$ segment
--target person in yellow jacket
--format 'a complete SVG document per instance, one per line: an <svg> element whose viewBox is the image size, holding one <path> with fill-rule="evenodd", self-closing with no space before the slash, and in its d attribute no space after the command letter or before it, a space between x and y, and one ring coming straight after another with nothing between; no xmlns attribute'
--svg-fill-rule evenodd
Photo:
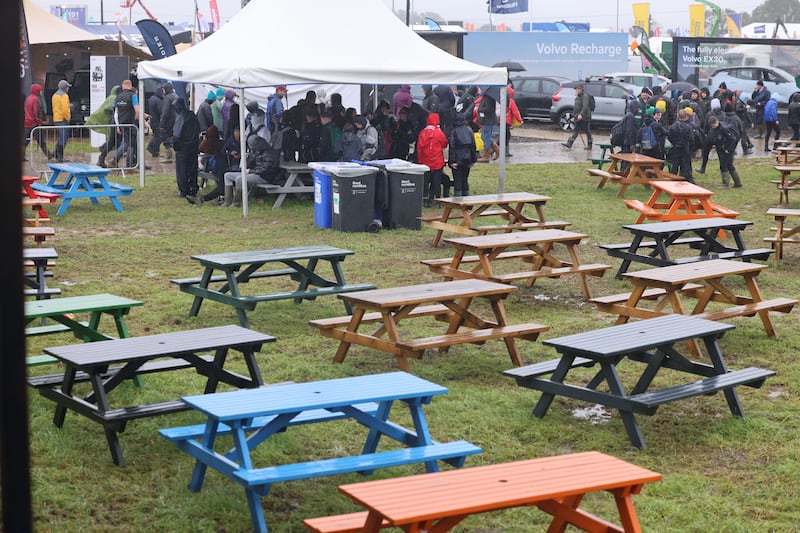
<svg viewBox="0 0 800 533"><path fill-rule="evenodd" d="M56 126L68 126L70 122L70 104L68 92L70 85L65 79L58 82L58 90L52 95L52 103L53 121ZM59 163L63 161L64 149L67 143L69 135L69 127L58 128L58 139L54 154Z"/></svg>

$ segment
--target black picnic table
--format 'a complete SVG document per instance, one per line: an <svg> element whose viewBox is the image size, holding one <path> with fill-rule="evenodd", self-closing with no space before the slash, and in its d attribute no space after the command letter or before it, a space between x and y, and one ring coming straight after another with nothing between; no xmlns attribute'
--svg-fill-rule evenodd
<svg viewBox="0 0 800 533"><path fill-rule="evenodd" d="M672 314L647 320L629 323L544 341L545 345L553 346L562 356L558 359L508 370L503 373L517 380L518 385L543 392L532 413L537 417L543 417L557 395L618 409L631 443L638 448L645 448L645 442L635 417L636 413L653 415L661 404L696 396L711 395L722 390L728 406L734 416L744 417L744 412L733 386L742 385L760 387L767 377L775 375L774 371L753 367L729 371L717 341L736 326L692 317ZM701 376L700 380L650 391L660 369L669 369L692 376ZM701 339L711 363L694 361L681 354L675 345L695 339ZM626 361L645 363L640 376L628 393L616 368ZM567 376L574 368L595 366L601 367L585 386L565 383ZM597 389L604 381L607 385L608 391ZM540 377L552 373L550 379Z"/></svg>

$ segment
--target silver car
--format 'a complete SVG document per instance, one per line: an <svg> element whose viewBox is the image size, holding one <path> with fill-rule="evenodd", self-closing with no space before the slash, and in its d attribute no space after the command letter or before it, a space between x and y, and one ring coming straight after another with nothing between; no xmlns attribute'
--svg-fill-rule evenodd
<svg viewBox="0 0 800 533"><path fill-rule="evenodd" d="M790 96L800 89L797 85L794 77L788 71L775 67L747 66L721 68L714 71L709 79L709 87L713 93L723 81L726 85L729 92L741 89L743 93L749 96L755 89L757 81L761 80L779 104L787 104Z"/></svg>
<svg viewBox="0 0 800 533"><path fill-rule="evenodd" d="M637 86L618 82L608 81L592 80L590 81L575 81L564 84L553 94L550 115L551 121L557 124L562 131L570 131L574 129L573 112L575 97L575 87L582 84L586 93L592 95L595 100L595 109L592 113L592 124L612 125L620 120L624 116L629 95L637 94Z"/></svg>

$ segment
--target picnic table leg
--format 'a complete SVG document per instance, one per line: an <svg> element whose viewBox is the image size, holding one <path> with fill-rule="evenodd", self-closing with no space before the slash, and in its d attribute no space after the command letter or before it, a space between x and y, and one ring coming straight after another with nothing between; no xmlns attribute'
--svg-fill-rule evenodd
<svg viewBox="0 0 800 533"><path fill-rule="evenodd" d="M238 281L234 271L228 270L226 274L228 282L227 286L232 297L237 298L241 296L238 286ZM249 329L249 322L244 308L240 307L236 307L237 316L242 327Z"/></svg>
<svg viewBox="0 0 800 533"><path fill-rule="evenodd" d="M206 267L201 277L201 279L198 285L201 288L205 290L209 290L208 287L211 277L213 273L213 267ZM193 317L197 316L204 298L201 296L195 295L193 301L188 317Z"/></svg>
<svg viewBox="0 0 800 533"><path fill-rule="evenodd" d="M104 430L113 462L116 466L125 467L126 465L121 448L118 435L118 431L123 431L125 427L125 422L117 423L110 423L103 423ZM99 413L104 413L108 410L109 406L102 377L98 374L92 371L91 378L92 388L94 392L94 399Z"/></svg>
<svg viewBox="0 0 800 533"><path fill-rule="evenodd" d="M618 409L630 441L636 447L642 449L646 447L641 431L636 420L633 412L628 410ZM623 398L627 396L622 385L614 364L603 362L601 365L602 372L608 385L610 394Z"/></svg>
<svg viewBox="0 0 800 533"><path fill-rule="evenodd" d="M360 323L365 312L364 308L358 308L353 312L351 320L346 329L347 332L353 333L357 332ZM337 363L342 363L350 347L350 342L346 341L343 337L335 355L333 361Z"/></svg>
<svg viewBox="0 0 800 533"><path fill-rule="evenodd" d="M615 275L615 279L622 279L622 274L626 272L630 266L632 260L628 258L624 258L616 274ZM631 244L628 250L628 254L636 254L640 244L643 238L643 235L637 234Z"/></svg>
<svg viewBox="0 0 800 533"><path fill-rule="evenodd" d="M61 392L66 396L71 397L76 370L74 367L68 365L65 370L64 379L61 386ZM53 424L59 428L63 427L64 422L67 409L64 405L57 403L54 413Z"/></svg>
<svg viewBox="0 0 800 533"><path fill-rule="evenodd" d="M567 373L571 369L575 356L571 354L563 354L556 368L551 377L551 381L555 383L562 384ZM554 398L554 394L552 393L543 392L533 411L533 415L539 418L543 418L550 406Z"/></svg>
<svg viewBox="0 0 800 533"><path fill-rule="evenodd" d="M202 448L209 451L208 453L213 453L214 444L218 429L219 422L212 420L208 420L201 441ZM199 492L202 486L207 468L205 463L197 459L195 465L191 479L188 488L193 492Z"/></svg>
<svg viewBox="0 0 800 533"><path fill-rule="evenodd" d="M253 528L256 533L269 533L266 524L265 519L261 505L260 496L254 489L249 488L245 489L245 493L251 517Z"/></svg>
<svg viewBox="0 0 800 533"><path fill-rule="evenodd" d="M446 224L449 219L452 210L452 206L446 205L443 211L441 219L440 219L443 224ZM443 229L437 229L432 244L433 247L437 247L440 241L443 234Z"/></svg>
<svg viewBox="0 0 800 533"><path fill-rule="evenodd" d="M300 282L298 286L298 291L303 291L307 290L310 283L310 278L306 275L301 275ZM318 263L318 258L310 258L306 267L307 270L313 273ZM302 303L304 297L295 297L294 300L295 303Z"/></svg>
<svg viewBox="0 0 800 533"><path fill-rule="evenodd" d="M631 497L632 487L626 487L622 489L616 489L612 491L618 511L624 532L639 533L642 531Z"/></svg>
<svg viewBox="0 0 800 533"><path fill-rule="evenodd" d="M710 337L704 337L703 340L705 345L711 362L718 375L722 375L728 372L727 366L725 365L723 357L716 338ZM733 416L744 417L744 413L742 405L734 388L730 387L723 390L729 409Z"/></svg>

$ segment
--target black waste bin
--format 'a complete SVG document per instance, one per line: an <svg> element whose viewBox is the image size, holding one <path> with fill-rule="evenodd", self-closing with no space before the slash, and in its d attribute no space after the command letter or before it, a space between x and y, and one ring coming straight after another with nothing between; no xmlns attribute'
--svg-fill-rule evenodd
<svg viewBox="0 0 800 533"><path fill-rule="evenodd" d="M405 228L415 230L421 230L421 220L424 195L424 173L430 170L428 166L412 163L401 159L372 160L365 164L386 170L388 181L388 207L382 213L383 226L390 229Z"/></svg>
<svg viewBox="0 0 800 533"><path fill-rule="evenodd" d="M374 218L375 173L379 170L375 167L363 166L359 169L348 168L335 171L331 174L332 195L332 226L334 230L346 232L366 232Z"/></svg>

